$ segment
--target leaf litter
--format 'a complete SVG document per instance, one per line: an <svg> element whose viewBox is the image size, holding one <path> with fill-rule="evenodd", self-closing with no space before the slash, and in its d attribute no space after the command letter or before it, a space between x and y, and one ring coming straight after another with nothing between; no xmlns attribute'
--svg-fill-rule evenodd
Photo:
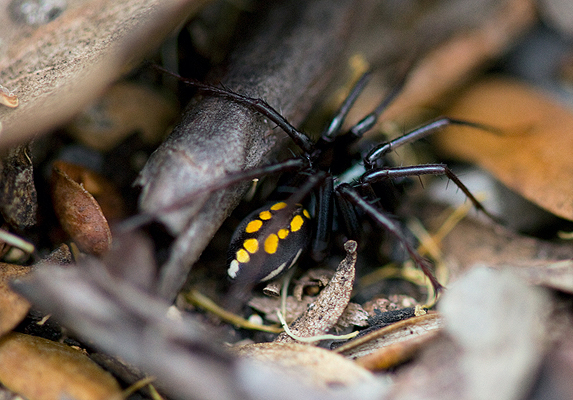
<svg viewBox="0 0 573 400"><path fill-rule="evenodd" d="M570 293L571 257L570 243L552 243L519 235L473 221L462 221L445 237L439 236L428 256L445 259L452 266L451 283L437 305L437 310L424 315L419 302L401 294L401 298L380 295L369 299L375 305L372 310L362 300L353 304L354 269L363 267L363 261L352 256L342 263L333 278L323 274L299 284L290 299L299 309L290 328L295 337L346 333L369 321L373 331L331 350L332 340L320 341L320 347L290 343L252 344L230 352L225 344L261 339L272 340L276 336L266 333L256 336L245 332L245 327L236 329L196 308L184 311L167 300L183 286L186 270L176 271L184 278L174 283L157 283L165 255L157 252L154 234L117 232L100 259L74 251L76 262L68 266L52 262L40 265L7 267L3 285L10 300L5 309L13 318L6 323L4 332L11 330L25 315L29 302L47 314L41 321L56 320L66 328L57 333L61 342L81 344L84 352L110 368L126 387L140 381L143 386L154 377L153 388L136 396L152 397L156 389L167 398L236 399L279 398L357 398L524 398L538 385L551 383L552 387L564 388L563 379L571 365L566 357L571 329L564 321L568 313L561 308L558 320L550 323L548 317L560 303L554 293ZM412 309L400 311L413 316L387 326L374 320L375 312L389 303ZM197 267L191 272L199 288L224 304L224 293L217 292L222 282L208 283L214 277ZM73 358L64 350L53 366L41 367L46 357L32 362L39 372L46 368L55 373ZM196 236L180 235L170 257L187 259L189 250L183 242ZM440 214L427 202L420 212L428 212L422 219L432 233L434 216ZM14 295L5 283L13 275L21 276L10 286L27 299L14 301ZM66 368L62 380L70 386L79 375ZM137 373L119 373L124 362L136 367ZM279 307L267 304L260 312L264 318ZM423 298L423 289L411 285L407 292ZM71 179L87 189L94 182L91 178L86 181ZM282 332L278 342L296 342L293 338ZM526 25L529 17L514 26L516 34ZM104 201L96 198L91 207L104 209ZM351 315L361 316L341 324L349 310ZM35 344L27 344L25 350L35 353ZM48 394L47 386L40 381L40 390ZM3 340L10 339L21 334L9 333ZM69 252L60 259L71 260ZM493 49L504 48L501 41ZM13 387L23 395L25 390ZM0 378L6 384L10 378Z"/></svg>

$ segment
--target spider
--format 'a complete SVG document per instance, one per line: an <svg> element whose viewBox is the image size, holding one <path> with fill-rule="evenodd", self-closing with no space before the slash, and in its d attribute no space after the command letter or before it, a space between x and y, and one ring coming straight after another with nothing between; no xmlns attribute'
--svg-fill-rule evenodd
<svg viewBox="0 0 573 400"><path fill-rule="evenodd" d="M268 175L288 172L294 173L297 190L285 198L271 203L250 213L237 227L229 245L229 259L228 276L236 282L251 285L276 278L294 265L302 253L308 250L313 259L318 261L324 258L328 250L335 212L348 238L355 239L359 236L359 213L365 215L398 239L411 258L430 280L437 294L443 287L433 274L430 262L419 254L396 221L380 205L380 198L385 195L378 186L381 182L398 178L427 175L444 175L458 186L478 210L495 220L452 171L444 164L433 164L393 167L385 166L382 159L394 149L425 137L448 125L461 125L492 131L490 127L476 123L443 117L410 131L395 139L376 145L362 158L360 163L347 163L348 148L356 142L376 124L379 116L398 94L405 81L406 76L376 108L348 130L342 131L343 123L353 104L367 84L370 74L366 73L359 79L318 140L313 141L305 134L293 126L277 111L262 99L247 97L224 88L181 77L159 67L162 71L173 75L207 94L220 96L244 105L260 113L285 131L299 149L301 154L280 162L230 174L206 190L212 192L242 182ZM302 203L312 192L314 196L313 207L310 211Z"/></svg>

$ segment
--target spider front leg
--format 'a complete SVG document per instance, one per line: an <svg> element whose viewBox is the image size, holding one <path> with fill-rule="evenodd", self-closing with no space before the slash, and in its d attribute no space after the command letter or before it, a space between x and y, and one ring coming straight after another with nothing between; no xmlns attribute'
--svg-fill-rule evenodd
<svg viewBox="0 0 573 400"><path fill-rule="evenodd" d="M345 199L351 203L356 207L362 210L377 223L398 239L402 244L414 262L421 268L424 273L430 280L434 288L436 295L443 287L434 275L429 261L422 257L412 245L401 229L390 217L380 210L373 206L368 202L352 187L348 184L342 183L335 190Z"/></svg>
<svg viewBox="0 0 573 400"><path fill-rule="evenodd" d="M500 222L499 218L489 213L470 191L447 165L443 164L427 164L423 165L402 167L384 167L370 170L364 173L359 180L361 184L367 185L389 179L393 179L402 177L406 177L428 175L444 175L454 182L459 189L466 195L477 209L494 221Z"/></svg>
<svg viewBox="0 0 573 400"><path fill-rule="evenodd" d="M375 168L377 160L381 159L385 155L397 148L406 144L411 143L428 136L442 129L447 126L454 125L466 126L487 131L494 133L499 133L499 131L492 127L485 125L468 121L453 119L446 117L442 117L415 129L397 138L385 143L379 145L373 148L364 158L364 164L367 169Z"/></svg>

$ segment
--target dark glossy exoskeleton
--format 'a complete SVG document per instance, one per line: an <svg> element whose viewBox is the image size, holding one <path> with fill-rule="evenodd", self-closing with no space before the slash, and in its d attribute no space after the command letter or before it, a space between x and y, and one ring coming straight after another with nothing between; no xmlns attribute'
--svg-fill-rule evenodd
<svg viewBox="0 0 573 400"><path fill-rule="evenodd" d="M272 279L290 268L307 248L314 260L320 260L327 254L333 223L334 207L338 218L337 225L344 229L348 238L355 239L359 236L360 227L357 209L398 239L414 261L428 277L437 291L442 287L433 274L430 263L419 254L396 223L381 207L378 199L385 194L376 192L375 186L381 182L398 178L426 175L445 175L459 187L479 210L492 217L451 170L445 164L433 164L393 167L383 165L382 158L396 148L423 138L448 125L463 125L491 131L492 128L474 123L446 118L440 118L388 142L374 146L362 159L361 163L348 164L348 148L374 126L379 116L400 90L405 79L369 114L347 131L342 131L343 122L354 102L366 85L369 75L365 74L357 83L319 139L315 142L293 126L264 100L244 96L225 89L181 78L206 93L223 97L245 105L260 113L284 130L301 150L301 155L278 163L231 174L210 189L214 190L270 174L289 172L304 177L303 182L294 193L282 201L272 203L249 214L236 230L230 246L228 275L239 282L252 284ZM315 207L309 212L301 204L312 191Z"/></svg>
<svg viewBox="0 0 573 400"><path fill-rule="evenodd" d="M287 202L276 202L256 210L247 216L236 229L229 247L229 259L231 259L228 270L228 274L231 279L238 279L248 268L249 278L255 282L262 282L270 280L292 267L305 249L311 237L311 217L308 211L300 204L286 215L281 223L275 223L277 218L281 218L281 211L288 207Z"/></svg>

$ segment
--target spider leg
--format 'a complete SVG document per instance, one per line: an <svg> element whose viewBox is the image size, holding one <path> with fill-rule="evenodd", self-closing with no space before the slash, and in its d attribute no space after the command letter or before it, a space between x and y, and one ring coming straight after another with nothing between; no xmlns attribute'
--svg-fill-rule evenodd
<svg viewBox="0 0 573 400"><path fill-rule="evenodd" d="M339 219L340 217L343 227L344 231L348 238L355 240L359 243L363 243L361 239L363 238L360 222L355 210L350 201L343 197L339 190L335 190L335 198Z"/></svg>
<svg viewBox="0 0 573 400"><path fill-rule="evenodd" d="M282 129L289 135L295 144L308 154L312 153L314 146L310 138L290 124L279 112L262 99L254 98L242 95L225 88L211 85L192 79L182 77L155 64L154 68L162 72L170 75L192 86L205 93L229 99L243 105L250 107L258 112L262 115L268 118Z"/></svg>
<svg viewBox="0 0 573 400"><path fill-rule="evenodd" d="M308 161L302 158L295 158L274 164L230 173L225 176L220 180L213 184L200 189L188 195L182 197L182 199L156 211L154 214L141 214L131 217L117 225L115 230L128 232L134 230L155 220L158 215L174 211L186 206L197 200L198 197L210 194L238 183L250 180L271 174L303 169L306 166L308 166Z"/></svg>
<svg viewBox="0 0 573 400"><path fill-rule="evenodd" d="M499 218L489 213L457 176L446 164L427 164L423 165L402 167L387 167L369 170L362 175L360 182L367 185L384 180L404 177L428 175L445 175L465 194L477 209L496 222L500 222Z"/></svg>
<svg viewBox="0 0 573 400"><path fill-rule="evenodd" d="M396 223L384 213L373 206L363 199L357 191L348 184L343 183L336 188L341 196L362 210L371 218L393 235L400 241L407 251L414 262L421 268L424 273L430 280L434 288L437 294L443 287L433 274L430 262L421 256L409 241Z"/></svg>
<svg viewBox="0 0 573 400"><path fill-rule="evenodd" d="M364 89L370 78L370 75L367 71L360 79L353 88L321 136L321 140L328 143L333 142L340 133L344 121L355 101ZM381 114L396 97L401 91L406 81L409 72L407 71L401 75L397 84L395 84L390 92L373 111L364 117L357 123L348 130L349 137L350 142L360 139L364 133L371 129L376 123Z"/></svg>
<svg viewBox="0 0 573 400"><path fill-rule="evenodd" d="M364 163L367 169L375 168L376 161L393 150L399 147L426 137L449 125L457 125L466 126L494 133L499 133L499 130L489 126L473 122L454 119L446 117L442 117L417 128L397 138L385 143L383 143L373 148L364 158Z"/></svg>
<svg viewBox="0 0 573 400"><path fill-rule="evenodd" d="M393 87L391 91L371 113L367 115L352 127L350 128L349 133L354 140L358 140L377 123L379 117L388 106L397 96L403 88L408 74L404 73L400 78L399 82Z"/></svg>
<svg viewBox="0 0 573 400"><path fill-rule="evenodd" d="M334 184L332 176L329 176L321 186L319 186L316 192L316 204L314 216L315 222L315 233L312 240L311 247L311 256L313 260L318 262L323 260L327 255L330 242L330 238L333 224L333 206L332 197L334 190Z"/></svg>
<svg viewBox="0 0 573 400"><path fill-rule="evenodd" d="M356 100L367 84L370 78L370 73L366 72L361 77L352 89L350 93L346 98L322 134L320 138L326 142L331 142L339 135L345 119Z"/></svg>

